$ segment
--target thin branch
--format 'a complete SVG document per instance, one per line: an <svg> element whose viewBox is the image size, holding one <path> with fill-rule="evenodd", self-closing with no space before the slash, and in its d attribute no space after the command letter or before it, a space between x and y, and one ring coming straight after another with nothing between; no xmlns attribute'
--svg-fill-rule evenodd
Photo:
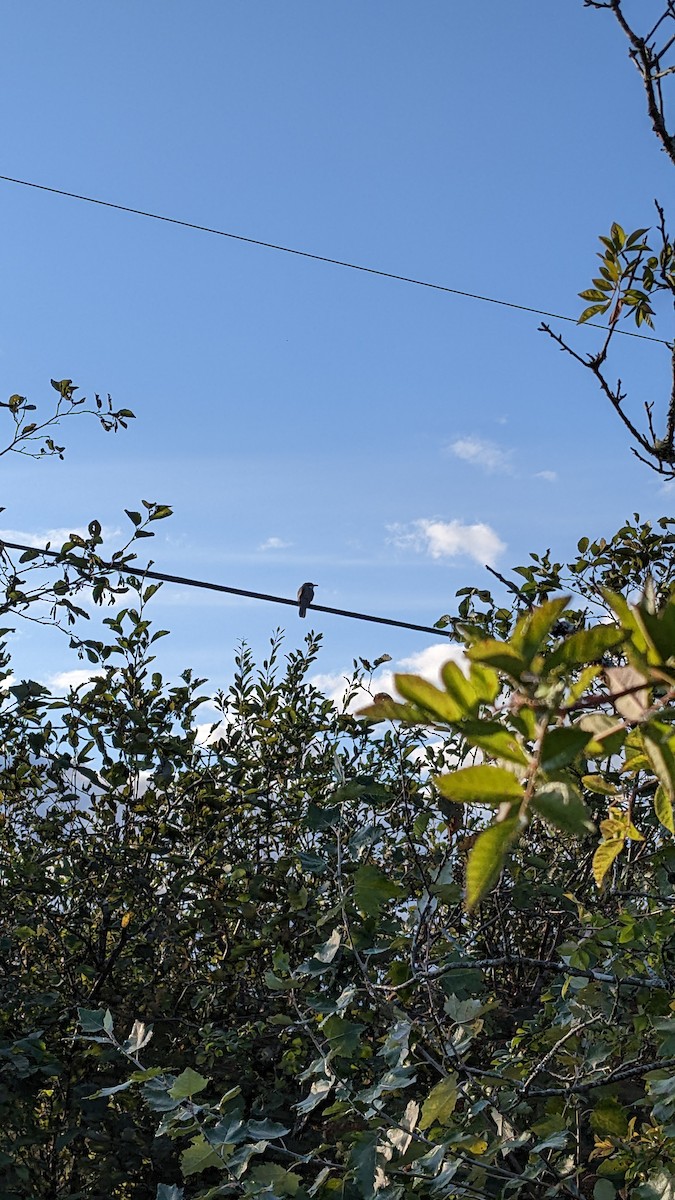
<svg viewBox="0 0 675 1200"><path fill-rule="evenodd" d="M612 390L601 370L602 359L598 356L583 357L571 348L560 335L554 332L545 322L539 328L548 334L561 348L578 362L594 374L602 390L609 400L618 415L635 440L647 454L655 455L654 448L638 430L622 409L622 403L625 398L621 391L621 380L618 381L616 390Z"/></svg>

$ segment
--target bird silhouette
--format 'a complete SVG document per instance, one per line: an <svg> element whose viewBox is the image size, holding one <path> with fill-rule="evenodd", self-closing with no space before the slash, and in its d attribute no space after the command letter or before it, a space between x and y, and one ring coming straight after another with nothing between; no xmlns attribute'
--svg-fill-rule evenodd
<svg viewBox="0 0 675 1200"><path fill-rule="evenodd" d="M299 616L303 619L306 615L307 609L312 603L314 596L314 590L317 584L310 582L304 582L301 586L297 594L299 609Z"/></svg>

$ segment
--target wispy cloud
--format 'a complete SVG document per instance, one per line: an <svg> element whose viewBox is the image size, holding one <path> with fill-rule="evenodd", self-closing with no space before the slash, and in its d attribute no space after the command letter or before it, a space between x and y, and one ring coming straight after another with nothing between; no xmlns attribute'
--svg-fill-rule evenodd
<svg viewBox="0 0 675 1200"><path fill-rule="evenodd" d="M288 548L293 544L290 542L282 539L276 536L269 536L264 542L260 544L258 548L260 551L279 550Z"/></svg>
<svg viewBox="0 0 675 1200"><path fill-rule="evenodd" d="M47 679L46 684L53 693L66 693L87 683L93 682L94 679L103 675L103 671L94 669L78 668L56 673Z"/></svg>
<svg viewBox="0 0 675 1200"><path fill-rule="evenodd" d="M549 482L556 482L558 477L557 472L552 470L547 469L536 472L534 477Z"/></svg>
<svg viewBox="0 0 675 1200"><path fill-rule="evenodd" d="M349 711L357 711L365 706L373 696L379 693L386 693L398 699L394 677L396 673L412 673L421 676L437 685L441 683L441 667L451 659L463 668L466 662L462 648L444 641L432 644L421 651L401 659L391 666L376 672L371 680L369 690L361 687L349 704ZM318 674L312 677L311 683L330 698L337 707L342 707L348 690L349 672L342 672Z"/></svg>
<svg viewBox="0 0 675 1200"><path fill-rule="evenodd" d="M0 540L4 541L21 543L32 548L44 548L49 542L52 548L58 548L74 534L86 539L89 535L86 527L56 527L38 532L15 529L0 529ZM102 536L104 540L119 536L119 529L103 527Z"/></svg>
<svg viewBox="0 0 675 1200"><path fill-rule="evenodd" d="M477 466L490 473L499 472L508 472L512 471L511 461L512 451L501 447L495 443L477 436L467 436L455 440L447 446L448 451L456 457L472 465Z"/></svg>
<svg viewBox="0 0 675 1200"><path fill-rule="evenodd" d="M388 526L392 542L401 548L423 553L434 559L452 558L462 556L470 557L482 565L492 565L506 547L495 531L486 523L465 524L459 520L445 521L422 518L407 525Z"/></svg>

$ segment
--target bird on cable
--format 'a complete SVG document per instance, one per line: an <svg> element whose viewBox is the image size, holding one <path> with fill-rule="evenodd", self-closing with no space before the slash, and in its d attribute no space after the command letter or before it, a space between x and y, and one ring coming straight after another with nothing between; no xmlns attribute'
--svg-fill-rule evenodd
<svg viewBox="0 0 675 1200"><path fill-rule="evenodd" d="M303 619L306 615L307 608L311 605L314 598L314 590L317 584L310 582L304 582L301 586L297 593L297 597L299 608L299 616Z"/></svg>

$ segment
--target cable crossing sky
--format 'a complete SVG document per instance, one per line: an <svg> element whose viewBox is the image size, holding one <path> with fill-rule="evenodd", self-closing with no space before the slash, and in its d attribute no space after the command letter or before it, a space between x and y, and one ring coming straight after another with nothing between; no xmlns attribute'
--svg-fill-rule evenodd
<svg viewBox="0 0 675 1200"><path fill-rule="evenodd" d="M135 575L144 578L217 592L245 597L261 601L285 605L298 609L298 600L224 585L139 567L103 562L99 565L101 570ZM308 611L325 613L351 619L423 632L438 637L451 638L455 635L450 631L425 625L312 603L308 607ZM57 559L62 557L61 552L8 541L0 540L0 552L5 548L31 552Z"/></svg>
<svg viewBox="0 0 675 1200"><path fill-rule="evenodd" d="M578 320L574 317L456 288L315 253L223 230L114 202L0 174L0 180L44 192L151 219L311 260L345 268L367 274L523 312L576 324ZM671 343L653 335L616 328L614 334L662 344L672 349ZM608 331L611 326L587 320L586 325Z"/></svg>

